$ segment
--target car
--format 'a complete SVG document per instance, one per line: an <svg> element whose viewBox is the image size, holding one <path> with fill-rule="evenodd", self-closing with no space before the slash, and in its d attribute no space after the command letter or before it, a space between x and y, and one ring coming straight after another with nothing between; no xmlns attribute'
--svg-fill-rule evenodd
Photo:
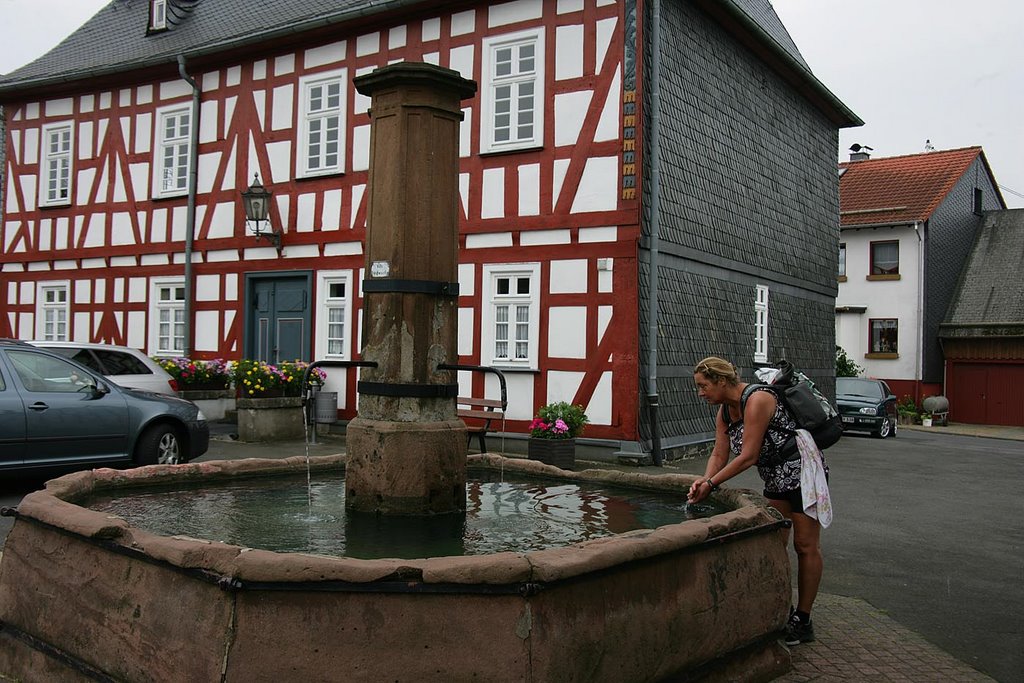
<svg viewBox="0 0 1024 683"><path fill-rule="evenodd" d="M29 343L77 361L122 387L141 389L164 394L177 396L178 388L177 381L155 361L137 349L129 347L96 343L57 341L33 341Z"/></svg>
<svg viewBox="0 0 1024 683"><path fill-rule="evenodd" d="M121 387L80 363L49 350L12 340L0 340L0 471L34 475L55 474L96 467L129 467L160 463L171 464L187 462L205 453L209 445L209 426L201 410L193 403L175 396Z"/></svg>
<svg viewBox="0 0 1024 683"><path fill-rule="evenodd" d="M895 437L897 429L896 398L886 383L880 379L840 377L836 381L836 403L841 417L844 430L861 431L868 431L874 436L880 438Z"/></svg>

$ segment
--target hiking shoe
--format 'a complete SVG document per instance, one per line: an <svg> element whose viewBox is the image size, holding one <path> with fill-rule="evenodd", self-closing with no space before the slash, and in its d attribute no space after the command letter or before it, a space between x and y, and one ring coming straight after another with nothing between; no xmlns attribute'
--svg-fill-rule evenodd
<svg viewBox="0 0 1024 683"><path fill-rule="evenodd" d="M803 622L794 615L786 622L784 641L789 646L815 641L815 635L812 621Z"/></svg>

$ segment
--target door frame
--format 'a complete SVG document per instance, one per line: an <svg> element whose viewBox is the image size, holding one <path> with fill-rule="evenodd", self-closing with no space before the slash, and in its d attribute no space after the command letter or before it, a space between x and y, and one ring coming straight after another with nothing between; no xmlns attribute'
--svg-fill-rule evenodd
<svg viewBox="0 0 1024 683"><path fill-rule="evenodd" d="M309 359L313 359L313 337L315 320L314 309L315 303L313 285L313 271L309 270L244 272L243 299L242 358L254 358L255 346L255 340L251 332L253 295L255 286L258 282L285 278L294 279L304 279L307 293L308 311L301 347Z"/></svg>

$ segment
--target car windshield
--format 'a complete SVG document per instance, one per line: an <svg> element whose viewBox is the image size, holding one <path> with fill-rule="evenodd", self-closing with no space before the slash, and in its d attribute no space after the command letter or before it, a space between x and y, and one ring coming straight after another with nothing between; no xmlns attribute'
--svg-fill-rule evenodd
<svg viewBox="0 0 1024 683"><path fill-rule="evenodd" d="M849 378L837 378L837 395L856 396L868 398L879 399L884 398L883 390L880 383L872 380Z"/></svg>

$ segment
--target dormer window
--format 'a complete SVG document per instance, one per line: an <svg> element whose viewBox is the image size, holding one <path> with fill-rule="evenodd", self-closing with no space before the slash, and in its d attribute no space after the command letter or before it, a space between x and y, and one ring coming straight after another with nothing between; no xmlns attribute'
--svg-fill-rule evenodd
<svg viewBox="0 0 1024 683"><path fill-rule="evenodd" d="M150 22L149 31L159 31L166 30L167 26L167 0L151 0L150 5Z"/></svg>

